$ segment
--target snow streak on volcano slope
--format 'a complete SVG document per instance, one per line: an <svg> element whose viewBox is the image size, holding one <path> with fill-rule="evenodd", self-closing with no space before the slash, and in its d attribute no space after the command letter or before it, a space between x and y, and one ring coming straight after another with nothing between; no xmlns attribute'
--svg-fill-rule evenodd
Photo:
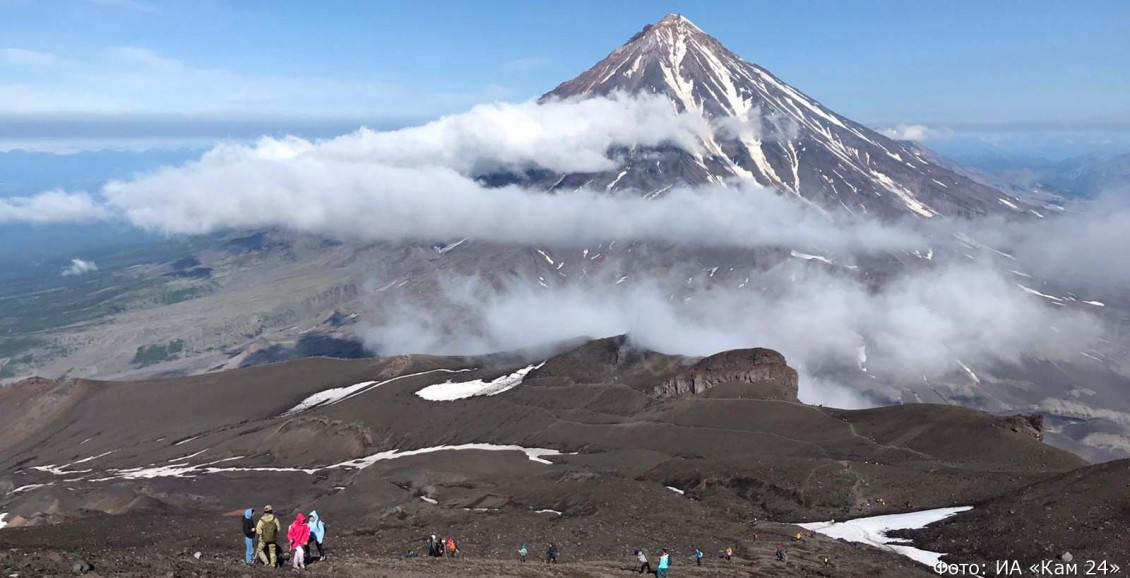
<svg viewBox="0 0 1130 578"><path fill-rule="evenodd" d="M915 150L837 114L783 82L759 66L744 61L682 16L670 15L654 25L650 25L595 66L544 96L543 100L619 93L664 95L673 100L678 110L698 111L722 129L703 140L705 155L669 149L634 148L623 152L622 167L600 174L552 176L552 188L590 187L614 190L636 189L649 194L676 183L698 184L736 178L749 179L796 195L823 208L885 217L1025 213L1033 217L1024 203L928 160Z"/></svg>
<svg viewBox="0 0 1130 578"><path fill-rule="evenodd" d="M451 401L478 396L491 396L503 393L520 385L528 373L543 366L545 362L535 365L530 365L513 373L504 375L490 381L476 380L465 382L456 382L450 381L426 387L416 392L417 396L430 401Z"/></svg>

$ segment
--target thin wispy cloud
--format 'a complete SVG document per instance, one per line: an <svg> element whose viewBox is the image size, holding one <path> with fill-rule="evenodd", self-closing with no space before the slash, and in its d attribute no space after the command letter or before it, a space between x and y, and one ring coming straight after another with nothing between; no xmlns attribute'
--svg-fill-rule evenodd
<svg viewBox="0 0 1130 578"><path fill-rule="evenodd" d="M953 137L955 133L953 130L945 127L931 127L920 124L904 124L880 129L881 133L890 138L897 140L921 142L924 141L946 139Z"/></svg>
<svg viewBox="0 0 1130 578"><path fill-rule="evenodd" d="M52 65L56 63L57 59L55 55L50 53L18 48L0 48L0 65L18 66L25 67L43 67Z"/></svg>
<svg viewBox="0 0 1130 578"><path fill-rule="evenodd" d="M68 267L67 267L61 272L61 276L78 276L87 274L98 270L98 266L93 261L89 261L78 258L74 258Z"/></svg>
<svg viewBox="0 0 1130 578"><path fill-rule="evenodd" d="M541 68L549 64L550 60L542 57L526 57L513 60L508 62L503 65L503 70L513 73L525 72Z"/></svg>
<svg viewBox="0 0 1130 578"><path fill-rule="evenodd" d="M393 109L402 117L429 115L439 110L463 110L476 103L505 97L507 89L493 85L467 87L458 91L426 91L397 83L366 79L274 75L199 65L143 47L119 46L99 49L86 53L42 53L15 47L0 53L0 65L25 69L23 74L0 75L0 111L25 114L136 114L225 115L249 118L273 116L309 117L310 111L331 111L334 116L383 116ZM37 73L28 72L34 64Z"/></svg>
<svg viewBox="0 0 1130 578"><path fill-rule="evenodd" d="M129 11L148 14L156 14L160 13L160 9L156 5L138 0L86 0L87 3L93 5L105 8Z"/></svg>

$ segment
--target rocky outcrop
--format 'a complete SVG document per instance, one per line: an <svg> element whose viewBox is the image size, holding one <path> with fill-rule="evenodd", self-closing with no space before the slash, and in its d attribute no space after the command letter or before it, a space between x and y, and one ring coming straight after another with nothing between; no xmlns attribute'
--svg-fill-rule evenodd
<svg viewBox="0 0 1130 578"><path fill-rule="evenodd" d="M1043 436L1044 416L1039 414L1032 414L1028 415L1013 415L1002 418L1003 423L1014 432L1021 433L1029 435L1038 440L1043 441Z"/></svg>
<svg viewBox="0 0 1130 578"><path fill-rule="evenodd" d="M798 373L787 365L785 358L779 353L770 349L756 348L728 351L705 358L654 388L654 395L665 398L687 395L708 395L712 396L796 401L798 393Z"/></svg>

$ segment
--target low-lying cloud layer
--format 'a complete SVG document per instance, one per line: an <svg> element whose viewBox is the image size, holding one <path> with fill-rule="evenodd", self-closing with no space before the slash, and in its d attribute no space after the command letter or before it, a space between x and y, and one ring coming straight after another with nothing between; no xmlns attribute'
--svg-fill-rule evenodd
<svg viewBox="0 0 1130 578"><path fill-rule="evenodd" d="M261 139L254 145L226 144L215 147L196 161L104 185L98 201L88 194L54 192L13 201L6 220L79 221L118 217L142 228L170 233L198 234L224 228L279 227L341 237L377 240L428 240L468 237L484 240L520 243L581 244L617 239L747 247L769 244L828 245L851 251L922 247L921 239L908 231L864 220L834 223L831 217L782 198L773 191L750 184L674 190L655 200L583 190L555 192L551 195L514 186L491 189L477 179L503 171L517 173L535 169L560 173L586 173L613 170L618 164L609 151L638 147L673 146L699 155L703 138L736 130L729 122L715 126L696 113L676 111L667 98L615 96L574 101L485 105L414 128L382 132L364 130L326 141L310 141L294 137Z"/></svg>
<svg viewBox="0 0 1130 578"><path fill-rule="evenodd" d="M1019 361L1025 356L1059 360L1071 359L1103 335L1098 320L1082 312L1056 309L1019 290L1005 275L975 264L957 264L900 276L876 290L855 277L835 274L795 260L762 273L754 286L739 287L733 282L702 279L690 290L684 277L656 275L616 285L614 273L589 282L546 288L516 279L499 288L478 279L447 279L442 286L446 307L417 308L407 299L384 300L380 305L385 322L364 332L369 346L383 354L410 352L461 354L514 350L583 336L600 337L627 333L641 347L674 354L706 355L733 348L770 347L781 351L802 374L802 400L859 407L869 403L833 381L812 379L822 369L866 370L895 381L874 384L880 391L889 383L920 382L924 375L943 376L966 366Z"/></svg>
<svg viewBox="0 0 1130 578"><path fill-rule="evenodd" d="M69 193L62 191L49 191L35 196L0 198L0 224L15 222L42 224L59 223L71 223L104 220L112 214L87 193Z"/></svg>

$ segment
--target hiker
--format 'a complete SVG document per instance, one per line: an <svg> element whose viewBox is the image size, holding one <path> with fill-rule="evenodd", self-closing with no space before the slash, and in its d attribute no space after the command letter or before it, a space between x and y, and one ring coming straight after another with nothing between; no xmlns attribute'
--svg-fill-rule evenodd
<svg viewBox="0 0 1130 578"><path fill-rule="evenodd" d="M318 552L318 560L323 560L326 558L323 547L325 535L325 525L316 511L311 511L309 515L309 519L307 523L309 529L310 545L308 549L312 557L313 548L317 548Z"/></svg>
<svg viewBox="0 0 1130 578"><path fill-rule="evenodd" d="M528 553L527 547L524 543L518 551L519 557L521 562L526 562Z"/></svg>
<svg viewBox="0 0 1130 578"><path fill-rule="evenodd" d="M546 564L551 563L555 564L558 563L558 552L557 548L555 544L551 543L547 551Z"/></svg>
<svg viewBox="0 0 1130 578"><path fill-rule="evenodd" d="M447 543L447 552L448 556L452 557L456 557L459 552L454 539L452 538L448 538Z"/></svg>
<svg viewBox="0 0 1130 578"><path fill-rule="evenodd" d="M802 535L799 531L794 537L795 541L799 541L798 542L802 540Z"/></svg>
<svg viewBox="0 0 1130 578"><path fill-rule="evenodd" d="M782 546L778 543L776 551L775 556L777 560L782 562L786 562L787 558L787 550Z"/></svg>
<svg viewBox="0 0 1130 578"><path fill-rule="evenodd" d="M436 535L433 534L429 536L427 541L428 547L428 555L431 557L439 557L438 546Z"/></svg>
<svg viewBox="0 0 1130 578"><path fill-rule="evenodd" d="M731 547L728 547L725 551L724 556L727 561L733 560L732 559L733 555L733 551Z"/></svg>
<svg viewBox="0 0 1130 578"><path fill-rule="evenodd" d="M693 548L697 566L702 566L703 553L697 548Z"/></svg>
<svg viewBox="0 0 1130 578"><path fill-rule="evenodd" d="M287 536L289 544L289 549L294 551L293 567L296 569L305 569L305 558L304 560L305 549L310 539L310 530L302 513L298 513L295 520L290 526L288 530Z"/></svg>
<svg viewBox="0 0 1130 578"><path fill-rule="evenodd" d="M657 578L668 578L668 570L670 558L667 549L662 549L656 573Z"/></svg>
<svg viewBox="0 0 1130 578"><path fill-rule="evenodd" d="M245 537L245 565L252 565L254 558L255 523L253 522L254 509L249 508L245 511L242 523L242 530Z"/></svg>
<svg viewBox="0 0 1130 578"><path fill-rule="evenodd" d="M806 545L810 540L812 536L811 532L805 532L804 535L803 541L804 541Z"/></svg>
<svg viewBox="0 0 1130 578"><path fill-rule="evenodd" d="M652 570L649 562L645 554L642 550L637 550L636 553L637 559L640 564L639 573L641 574L645 573L651 574Z"/></svg>
<svg viewBox="0 0 1130 578"><path fill-rule="evenodd" d="M277 546L275 542L278 533L281 532L281 525L278 519L273 515L272 505L267 505L255 528L255 532L259 538L259 551L258 555L263 564L272 567L277 567Z"/></svg>

